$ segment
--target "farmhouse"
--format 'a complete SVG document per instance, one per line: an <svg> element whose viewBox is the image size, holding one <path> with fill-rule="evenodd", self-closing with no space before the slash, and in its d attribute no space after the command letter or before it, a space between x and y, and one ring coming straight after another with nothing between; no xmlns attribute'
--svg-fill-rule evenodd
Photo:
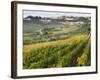
<svg viewBox="0 0 100 80"><path fill-rule="evenodd" d="M46 23L48 23L52 21L49 19L40 19L41 22Z"/></svg>

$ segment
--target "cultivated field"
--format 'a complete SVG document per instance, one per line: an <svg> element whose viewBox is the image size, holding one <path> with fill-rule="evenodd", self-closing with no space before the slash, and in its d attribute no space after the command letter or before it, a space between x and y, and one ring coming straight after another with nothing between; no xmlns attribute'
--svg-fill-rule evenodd
<svg viewBox="0 0 100 80"><path fill-rule="evenodd" d="M24 31L23 40L24 38L23 47L24 45L23 52L23 68L26 69L43 68L64 67L68 67L85 66L90 66L91 64L91 57L90 59L91 53L91 44L90 35L91 35L90 31L90 26L89 22L82 21L84 22L82 24L78 22L66 22L62 23L54 22L51 21L51 22L45 24L39 21L37 23L33 21L34 22L24 22L24 28L23 33Z"/></svg>
<svg viewBox="0 0 100 80"><path fill-rule="evenodd" d="M57 67L64 67L79 66L89 66L90 64L90 42L89 35L85 35L85 34L83 35L79 34L81 35L76 35L67 39L63 40L60 40L51 42L39 43L35 44L27 45L24 46L24 69L40 68L44 68Z"/></svg>

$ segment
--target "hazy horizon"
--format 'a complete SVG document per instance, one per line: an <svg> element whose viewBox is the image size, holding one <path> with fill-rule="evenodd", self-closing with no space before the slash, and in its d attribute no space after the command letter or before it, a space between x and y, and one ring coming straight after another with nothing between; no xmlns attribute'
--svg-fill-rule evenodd
<svg viewBox="0 0 100 80"><path fill-rule="evenodd" d="M75 16L79 17L83 16L84 17L91 17L91 14L90 13L86 13L74 12L63 12L49 11L43 11L29 10L24 10L23 13L23 18L24 18L28 16L35 16L48 17L53 17L66 16L74 16L75 18Z"/></svg>

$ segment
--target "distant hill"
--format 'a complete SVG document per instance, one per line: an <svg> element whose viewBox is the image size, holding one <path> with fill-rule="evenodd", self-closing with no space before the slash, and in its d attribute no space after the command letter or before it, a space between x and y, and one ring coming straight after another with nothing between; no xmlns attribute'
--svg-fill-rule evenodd
<svg viewBox="0 0 100 80"><path fill-rule="evenodd" d="M38 30L46 28L59 27L64 27L65 25L65 27L71 24L80 24L85 22L86 23L90 23L90 18L88 17L79 17L65 16L60 16L56 18L49 17L45 17L35 16L29 15L31 16L26 16L28 17L23 18L23 22L24 32L28 32L28 33L37 31Z"/></svg>
<svg viewBox="0 0 100 80"><path fill-rule="evenodd" d="M41 19L41 17L39 16L30 16L32 15L26 17L23 19L27 21L28 20L34 20Z"/></svg>

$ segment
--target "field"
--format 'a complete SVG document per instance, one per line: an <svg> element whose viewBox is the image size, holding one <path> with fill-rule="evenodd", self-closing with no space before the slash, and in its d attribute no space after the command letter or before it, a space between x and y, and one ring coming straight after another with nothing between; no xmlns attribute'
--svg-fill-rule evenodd
<svg viewBox="0 0 100 80"><path fill-rule="evenodd" d="M57 67L61 67L76 66L89 66L90 64L90 44L89 35L77 35L75 36L64 40L60 40L51 42L39 43L40 44L26 45L24 47L24 66L25 70L26 68L30 69L35 68L42 68Z"/></svg>
<svg viewBox="0 0 100 80"><path fill-rule="evenodd" d="M90 66L91 64L91 47L91 43L90 36L91 38L90 28L90 24L88 22L84 22L83 24L73 22L65 23L51 22L44 24L38 21L38 23L34 22L25 22L24 24L24 28L23 33L24 31L23 40L24 38L23 47L23 68L25 69L29 69L46 68L50 68L57 67L55 68L64 67L68 67L85 66Z"/></svg>

